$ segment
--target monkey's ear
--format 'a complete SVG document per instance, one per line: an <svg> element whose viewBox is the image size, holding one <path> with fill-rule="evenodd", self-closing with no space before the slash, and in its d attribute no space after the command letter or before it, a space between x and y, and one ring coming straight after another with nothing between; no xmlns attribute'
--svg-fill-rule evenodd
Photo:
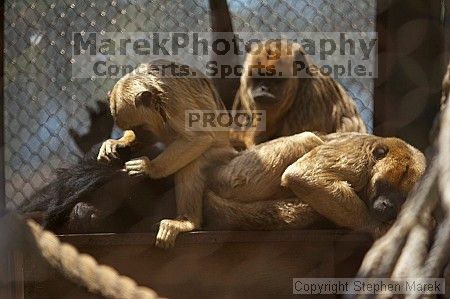
<svg viewBox="0 0 450 299"><path fill-rule="evenodd" d="M149 107L151 104L154 98L154 95L149 91L145 91L138 93L135 97L135 106L138 107L142 105L146 107Z"/></svg>

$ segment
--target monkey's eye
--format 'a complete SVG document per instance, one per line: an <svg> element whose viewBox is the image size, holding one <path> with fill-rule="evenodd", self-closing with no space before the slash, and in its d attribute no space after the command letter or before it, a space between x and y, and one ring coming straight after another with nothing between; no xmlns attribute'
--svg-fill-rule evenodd
<svg viewBox="0 0 450 299"><path fill-rule="evenodd" d="M380 160L386 156L389 150L387 146L381 145L382 146L377 146L373 151L373 155L376 160Z"/></svg>

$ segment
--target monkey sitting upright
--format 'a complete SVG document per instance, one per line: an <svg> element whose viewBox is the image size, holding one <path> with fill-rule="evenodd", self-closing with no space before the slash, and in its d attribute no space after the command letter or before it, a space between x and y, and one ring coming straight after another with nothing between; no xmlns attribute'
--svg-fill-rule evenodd
<svg viewBox="0 0 450 299"><path fill-rule="evenodd" d="M235 131L231 133L235 143L244 142L246 147L279 137L291 135L305 131L315 131L323 133L346 132L366 132L366 128L353 102L341 85L332 78L320 72L306 53L301 45L287 40L269 40L258 44L253 44L245 60L240 86L233 105L233 110L245 110L249 112L260 110L266 110L265 130L251 129L243 132ZM263 76L250 72L253 67L261 64L268 71L276 70L275 75ZM304 70L294 71L302 66ZM308 73L306 69L313 70ZM278 76L281 71L283 76Z"/></svg>
<svg viewBox="0 0 450 299"><path fill-rule="evenodd" d="M309 132L305 132L287 137L283 137L258 145L251 149L243 152L229 162L220 166L211 166L208 170L208 189L205 193L205 206L208 224L218 227L229 227L241 229L260 229L267 230L304 228L326 219L338 226L358 230L368 230L376 234L383 232L396 217L399 210L407 195L424 172L425 159L422 153L410 145L397 138L385 138L359 133L336 133L320 137Z"/></svg>
<svg viewBox="0 0 450 299"><path fill-rule="evenodd" d="M224 110L224 106L211 82L205 77L188 78L182 77L166 76L162 73L176 64L168 61L156 61L151 64L141 65L133 72L122 77L115 85L109 97L111 112L117 126L125 131L124 136L118 140L108 140L103 144L98 156L98 160L111 160L117 157L117 148L131 146L136 142L143 141L137 135L138 129L143 128L153 133L156 139L163 142L168 147L152 161L147 156L125 162L125 168L129 175L145 175L151 178L156 179L174 175L176 203L177 207L177 219L165 219L161 221L156 242L157 246L166 247L174 241L178 233L195 230L201 227L204 184L204 178L201 170L208 161L220 153L233 154L234 150L230 145L228 131L220 131L201 128L197 130L186 126L185 118L187 110L210 111ZM194 71L200 75L200 71Z"/></svg>

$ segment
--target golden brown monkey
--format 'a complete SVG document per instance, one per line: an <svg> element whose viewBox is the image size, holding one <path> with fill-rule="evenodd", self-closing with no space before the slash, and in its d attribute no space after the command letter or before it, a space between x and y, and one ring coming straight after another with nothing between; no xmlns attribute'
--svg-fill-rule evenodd
<svg viewBox="0 0 450 299"><path fill-rule="evenodd" d="M250 111L261 110L266 110L266 130L260 130L251 129L245 132L232 132L232 138L242 140L247 147L282 136L287 136L306 131L315 131L324 133L343 132L366 132L366 128L359 114L353 101L340 84L333 79L319 71L309 56L305 52L301 45L287 40L270 40L258 45L254 43L246 58L239 90L234 101L233 109ZM278 75L281 70L283 77L269 76L258 76L255 72L251 73L251 69L259 65L265 66L266 73L275 68ZM300 70L301 65L305 66L303 70L295 73L295 70ZM306 73L307 68L313 71Z"/></svg>
<svg viewBox="0 0 450 299"><path fill-rule="evenodd" d="M103 144L98 156L98 160L109 160L117 157L117 148L130 146L141 139L136 135L139 130L151 131L156 139L165 143L167 147L159 156L152 160L145 157L129 161L124 165L129 175L146 175L155 179L174 175L176 201L178 218L161 220L157 236L156 245L162 247L172 246L178 233L200 228L202 219L202 209L204 185L204 179L201 170L212 157L220 153L232 154L234 152L229 143L229 135L227 131L205 130L192 130L186 127L185 114L186 110L202 110L215 111L224 109L220 99L210 81L205 77L188 78L184 77L172 77L161 75L163 69L178 65L167 61L156 61L151 64L141 65L133 72L122 77L116 84L110 94L110 109L116 124L125 131L123 137L118 140L108 140Z"/></svg>
<svg viewBox="0 0 450 299"><path fill-rule="evenodd" d="M424 171L425 159L422 153L410 145L397 138L385 138L359 133L337 133L319 137L309 132L305 132L287 137L283 137L258 145L251 149L243 152L228 163L208 169L208 188L205 194L205 204L209 223L214 227L230 227L242 229L261 229L265 230L303 228L326 219L341 227L357 230L367 229L377 234L383 231L395 218L405 198Z"/></svg>

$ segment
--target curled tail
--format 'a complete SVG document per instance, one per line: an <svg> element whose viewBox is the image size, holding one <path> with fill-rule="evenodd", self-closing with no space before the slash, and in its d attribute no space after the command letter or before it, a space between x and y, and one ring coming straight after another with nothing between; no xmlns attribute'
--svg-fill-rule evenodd
<svg viewBox="0 0 450 299"><path fill-rule="evenodd" d="M206 223L208 227L223 229L262 230L271 230L288 229L305 228L324 220L319 214L308 205L302 202L298 198L258 201L244 203L233 200L226 199L219 196L212 191L206 190L205 195Z"/></svg>

